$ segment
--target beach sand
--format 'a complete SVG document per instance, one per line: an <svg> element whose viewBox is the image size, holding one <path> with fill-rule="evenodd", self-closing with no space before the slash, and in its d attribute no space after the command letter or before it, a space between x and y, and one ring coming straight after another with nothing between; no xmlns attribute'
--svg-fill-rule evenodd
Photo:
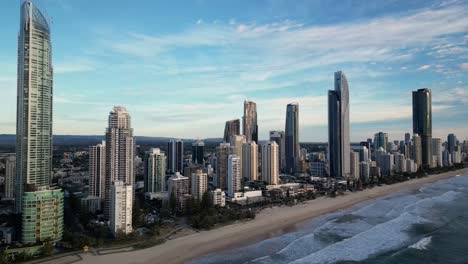
<svg viewBox="0 0 468 264"><path fill-rule="evenodd" d="M295 230L295 226L319 216L325 214L348 208L359 203L404 190L416 189L426 184L460 175L468 174L468 169L444 173L391 185L385 185L333 198L323 197L290 207L285 206L269 208L261 211L254 220L232 224L214 230L204 231L168 241L164 244L142 250L97 256L87 253L80 254L83 259L80 263L110 263L114 264L127 263L162 263L166 264L183 263L198 257L221 251L251 244Z"/></svg>

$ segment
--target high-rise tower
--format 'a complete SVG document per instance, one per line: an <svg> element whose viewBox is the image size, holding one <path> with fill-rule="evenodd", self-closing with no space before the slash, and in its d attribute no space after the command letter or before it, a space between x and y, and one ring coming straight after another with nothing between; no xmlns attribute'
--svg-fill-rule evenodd
<svg viewBox="0 0 468 264"><path fill-rule="evenodd" d="M178 139L176 140L172 139L168 142L167 161L167 169L172 173L181 172L182 174L183 170L183 155L184 145L182 140Z"/></svg>
<svg viewBox="0 0 468 264"><path fill-rule="evenodd" d="M286 165L285 169L286 173L292 173L296 172L299 164L299 154L300 150L299 143L299 105L296 103L291 103L287 105L286 117L285 132L285 153Z"/></svg>
<svg viewBox="0 0 468 264"><path fill-rule="evenodd" d="M431 89L418 89L417 91L413 91L413 133L417 134L421 137L422 159L422 166L430 166L432 163L432 119L431 96Z"/></svg>
<svg viewBox="0 0 468 264"><path fill-rule="evenodd" d="M328 139L329 137L328 148L329 171L331 177L346 177L350 175L350 122L349 117L350 113L349 106L349 90L347 78L342 71L339 71L334 74L335 89L328 92Z"/></svg>
<svg viewBox="0 0 468 264"><path fill-rule="evenodd" d="M225 143L230 142L231 137L235 135L240 135L240 121L239 119L236 119L232 120L226 121L225 125L224 136L223 138Z"/></svg>
<svg viewBox="0 0 468 264"><path fill-rule="evenodd" d="M106 168L105 189L104 212L106 216L109 216L110 210L112 183L120 181L127 185L133 185L134 179L134 145L133 130L131 126L131 118L129 113L125 107L119 106L115 106L110 113L108 119L108 127L106 131Z"/></svg>
<svg viewBox="0 0 468 264"><path fill-rule="evenodd" d="M246 142L255 141L258 145L258 135L257 114L256 103L252 101L246 100L244 102L243 131L243 133L246 137Z"/></svg>
<svg viewBox="0 0 468 264"><path fill-rule="evenodd" d="M22 1L20 15L20 28L18 38L17 107L16 160L16 177L15 181L16 207L16 212L22 215L21 242L25 244L36 243L49 239L53 241L61 240L63 232L63 193L60 188L50 186L52 171L52 128L53 80L52 51L50 31L48 20L38 8L30 1Z"/></svg>

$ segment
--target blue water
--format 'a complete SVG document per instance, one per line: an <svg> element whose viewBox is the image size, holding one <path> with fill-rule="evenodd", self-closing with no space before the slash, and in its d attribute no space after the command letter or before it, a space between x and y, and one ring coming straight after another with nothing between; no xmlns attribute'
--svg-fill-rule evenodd
<svg viewBox="0 0 468 264"><path fill-rule="evenodd" d="M349 210L326 215L307 224L298 231L263 241L253 245L208 256L192 261L193 264L206 263L247 263L252 264L275 263L291 263L295 264L308 263L425 263L468 263L468 176L464 176L441 181L423 187L416 191L404 191L353 207Z"/></svg>

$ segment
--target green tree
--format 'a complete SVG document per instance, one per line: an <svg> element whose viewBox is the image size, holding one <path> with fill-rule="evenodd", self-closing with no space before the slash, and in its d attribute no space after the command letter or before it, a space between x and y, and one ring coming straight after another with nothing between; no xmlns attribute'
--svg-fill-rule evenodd
<svg viewBox="0 0 468 264"><path fill-rule="evenodd" d="M201 210L206 210L213 207L213 199L211 193L209 191L205 191L207 192L203 193L202 197L201 206L200 204Z"/></svg>
<svg viewBox="0 0 468 264"><path fill-rule="evenodd" d="M42 254L46 256L50 256L53 255L54 249L54 245L50 238L48 238L44 240L42 251Z"/></svg>

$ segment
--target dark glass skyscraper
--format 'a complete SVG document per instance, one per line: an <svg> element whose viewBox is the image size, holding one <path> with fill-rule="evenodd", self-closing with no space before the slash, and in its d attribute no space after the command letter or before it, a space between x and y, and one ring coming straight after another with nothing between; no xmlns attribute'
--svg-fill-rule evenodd
<svg viewBox="0 0 468 264"><path fill-rule="evenodd" d="M205 144L203 141L199 140L198 140L192 144L192 163L203 165L204 161L204 150Z"/></svg>
<svg viewBox="0 0 468 264"><path fill-rule="evenodd" d="M172 139L168 142L167 161L168 164L167 167L170 173L183 172L183 152L184 148L183 145L183 141L179 139L177 140Z"/></svg>
<svg viewBox="0 0 468 264"><path fill-rule="evenodd" d="M224 142L230 142L231 136L236 135L240 135L240 121L239 119L236 119L232 120L226 121L224 133Z"/></svg>
<svg viewBox="0 0 468 264"><path fill-rule="evenodd" d="M258 135L257 114L256 103L252 101L246 100L244 102L243 131L243 133L246 137L246 142L255 141L258 145Z"/></svg>
<svg viewBox="0 0 468 264"><path fill-rule="evenodd" d="M296 103L292 103L287 105L286 115L285 134L285 152L286 164L285 169L286 173L294 173L297 171L299 160L299 151L300 153L299 140L299 105Z"/></svg>
<svg viewBox="0 0 468 264"><path fill-rule="evenodd" d="M449 152L451 154L455 151L457 144L457 137L453 134L449 134L447 137L447 146L446 148Z"/></svg>
<svg viewBox="0 0 468 264"><path fill-rule="evenodd" d="M331 177L347 177L350 173L350 148L349 117L349 89L347 79L343 72L339 71L334 73L335 90L330 90L328 93L328 139L329 137L328 148L329 172Z"/></svg>
<svg viewBox="0 0 468 264"><path fill-rule="evenodd" d="M422 89L418 89L417 91L413 91L413 133L417 134L421 137L422 159L422 166L430 166L432 162L432 121L431 98L431 90L426 88Z"/></svg>

